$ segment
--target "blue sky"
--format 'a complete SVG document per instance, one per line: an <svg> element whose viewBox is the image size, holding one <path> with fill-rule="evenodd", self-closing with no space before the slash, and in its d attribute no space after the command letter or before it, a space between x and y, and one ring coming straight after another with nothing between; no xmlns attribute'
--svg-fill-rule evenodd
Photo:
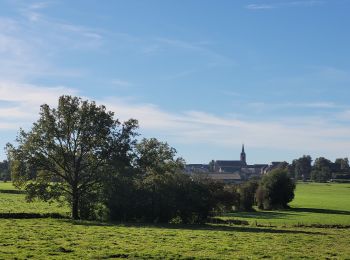
<svg viewBox="0 0 350 260"><path fill-rule="evenodd" d="M39 106L45 102L55 107L59 95L66 94L77 95L104 104L123 121L131 117L139 119L142 137L155 137L167 142L178 150L178 154L191 163L206 163L212 159L238 159L242 142L246 144L247 163L262 163L280 160L290 161L304 154L309 154L314 158L322 156L332 159L349 156L350 146L350 36L349 32L350 18L350 0L238 0L232 1L192 0L184 1L156 0L138 1L129 0L91 1L40 1L0 0L0 146L13 141L20 127L27 129L38 117ZM5 152L0 152L0 158L5 159Z"/></svg>

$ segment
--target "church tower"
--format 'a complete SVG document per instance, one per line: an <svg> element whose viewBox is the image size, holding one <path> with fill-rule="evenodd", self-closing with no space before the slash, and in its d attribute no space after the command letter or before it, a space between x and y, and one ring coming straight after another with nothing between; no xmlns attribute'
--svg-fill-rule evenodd
<svg viewBox="0 0 350 260"><path fill-rule="evenodd" d="M244 150L244 143L242 146L242 151L240 155L240 161L243 162L246 166L246 154Z"/></svg>

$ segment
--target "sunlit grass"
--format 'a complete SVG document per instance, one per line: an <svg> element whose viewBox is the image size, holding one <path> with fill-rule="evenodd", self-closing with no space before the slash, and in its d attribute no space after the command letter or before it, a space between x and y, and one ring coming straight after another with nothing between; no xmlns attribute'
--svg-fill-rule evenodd
<svg viewBox="0 0 350 260"><path fill-rule="evenodd" d="M61 205L55 202L51 203L36 200L28 203L25 199L25 194L10 193L16 190L10 182L6 183L0 182L0 213L37 213L41 214L52 213L56 213L68 216L69 214L69 208L65 205Z"/></svg>
<svg viewBox="0 0 350 260"><path fill-rule="evenodd" d="M12 182L4 182L0 181L0 190L13 190L17 189L12 185Z"/></svg>
<svg viewBox="0 0 350 260"><path fill-rule="evenodd" d="M153 225L102 225L92 222L74 222L66 220L43 219L1 220L0 225L0 258L11 258L15 256L20 259L29 258L39 259L62 258L88 259L119 258L162 259L235 259L240 258L244 259L257 258L298 258L307 257L311 259L337 258L343 259L349 256L350 252L348 245L350 241L350 230L341 229L337 230L330 229L300 228L267 228L232 226L177 226L165 225L161 226Z"/></svg>
<svg viewBox="0 0 350 260"><path fill-rule="evenodd" d="M116 258L157 259L259 259L263 258L284 259L288 258L297 259L301 258L318 259L345 259L350 257L350 229L315 228L305 227L292 227L296 223L312 224L317 223L332 224L349 224L349 197L350 185L338 184L334 185L320 184L298 184L295 201L290 204L295 208L287 211L268 211L248 213L235 213L227 218L241 218L249 221L251 226L209 225L174 225L118 224L64 220L47 218L41 219L0 219L0 259L107 259ZM62 213L69 212L69 208L43 202L26 203L24 194L0 193L0 213L8 212L19 213ZM0 191L13 189L9 183L0 183ZM260 228L256 223L266 225Z"/></svg>
<svg viewBox="0 0 350 260"><path fill-rule="evenodd" d="M338 224L345 225L350 225L350 184L335 184L303 183L298 183L296 188L295 199L290 203L291 209L278 211L261 211L257 210L256 212L240 212L227 214L224 219L236 218L237 219L244 219L248 221L252 224L277 225L294 225L303 224L307 225L314 224L334 225Z"/></svg>

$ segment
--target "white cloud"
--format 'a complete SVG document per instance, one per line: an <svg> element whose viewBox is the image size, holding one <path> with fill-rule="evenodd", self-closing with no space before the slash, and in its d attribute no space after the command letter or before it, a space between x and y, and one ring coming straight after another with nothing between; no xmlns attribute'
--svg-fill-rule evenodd
<svg viewBox="0 0 350 260"><path fill-rule="evenodd" d="M271 9L275 8L275 6L268 4L250 4L246 6L247 9L256 10L267 9Z"/></svg>
<svg viewBox="0 0 350 260"><path fill-rule="evenodd" d="M123 88L127 88L133 85L132 83L126 80L121 79L117 78L115 79L114 79L111 81L112 85Z"/></svg>
<svg viewBox="0 0 350 260"><path fill-rule="evenodd" d="M13 3L13 9L17 11L17 15L12 15L11 18L5 17L0 17L0 78L3 79L27 82L34 78L43 76L52 75L67 77L72 77L81 76L82 71L75 68L70 67L62 69L55 65L55 59L62 56L64 52L72 50L80 52L98 50L103 43L103 36L104 32L98 29L73 24L49 17L44 14L44 9L50 7L52 1L30 3L17 1Z"/></svg>
<svg viewBox="0 0 350 260"><path fill-rule="evenodd" d="M270 109L295 108L299 108L320 109L333 109L346 108L347 106L339 104L335 104L334 102L322 101L319 102L290 102L276 103L256 102L252 102L247 104L247 105L259 110Z"/></svg>
<svg viewBox="0 0 350 260"><path fill-rule="evenodd" d="M166 138L169 142L187 144L200 144L215 145L219 147L230 147L240 145L243 140L247 141L253 147L291 150L298 151L302 148L311 152L328 151L335 151L347 154L350 143L350 138L347 136L350 131L350 127L338 125L325 120L311 120L307 118L277 120L257 120L259 121L229 118L231 117L220 116L198 111L186 111L175 113L167 112L156 106L151 104L140 104L134 103L120 99L109 99L100 102L107 104L108 109L115 111L116 116L124 120L132 117L138 119L142 130L155 135L160 135Z"/></svg>
<svg viewBox="0 0 350 260"><path fill-rule="evenodd" d="M176 39L164 38L156 38L155 41L160 44L171 47L190 51L195 52L212 59L220 63L227 63L236 64L236 62L230 58L208 48L208 42L204 41L202 41L195 43L190 42Z"/></svg>
<svg viewBox="0 0 350 260"><path fill-rule="evenodd" d="M311 7L326 3L322 0L303 0L295 1L285 0L287 1L274 2L254 4L249 4L245 6L246 9L253 10L264 10L280 8L295 7Z"/></svg>
<svg viewBox="0 0 350 260"><path fill-rule="evenodd" d="M191 111L169 112L153 104L138 103L131 99L119 98L105 98L97 101L101 104L105 104L108 110L115 112L116 117L123 121L133 117L140 121L140 131L148 135L164 139L174 145L179 144L185 145L202 144L225 148L239 146L243 141L248 143L250 147L269 149L281 149L298 152L302 149L312 155L321 151L347 154L350 141L348 134L350 130L350 126L336 124L326 119L321 120L301 117L297 118L284 118L284 120L272 119L266 120L262 119L256 120L239 119L224 115L220 116L201 111ZM21 127L28 127L37 119L40 105L46 103L52 106L56 106L58 97L63 94L75 95L79 94L76 90L64 87L56 87L52 88L11 82L0 82L0 130L12 129L17 130ZM350 112L344 112L347 116Z"/></svg>
<svg viewBox="0 0 350 260"><path fill-rule="evenodd" d="M2 124L0 124L0 129L6 129L10 128L14 129L18 129L33 122L36 118L38 114L40 106L45 103L53 106L57 105L58 97L65 94L76 95L78 91L64 87L43 87L27 84L18 83L7 81L0 81L0 117Z"/></svg>

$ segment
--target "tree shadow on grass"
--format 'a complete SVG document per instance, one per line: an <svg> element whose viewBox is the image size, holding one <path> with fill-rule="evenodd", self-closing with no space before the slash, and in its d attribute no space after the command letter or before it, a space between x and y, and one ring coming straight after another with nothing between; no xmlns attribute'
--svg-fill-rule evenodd
<svg viewBox="0 0 350 260"><path fill-rule="evenodd" d="M302 213L311 213L330 214L349 215L350 217L350 211L342 210L325 209L315 208L288 208L290 209L286 209L277 211L261 211L243 212L239 212L228 214L225 216L253 219L283 219L288 218L292 215L294 215Z"/></svg>
<svg viewBox="0 0 350 260"><path fill-rule="evenodd" d="M253 211L251 212L238 212L230 214L228 214L225 216L233 217L257 219L282 219L287 218L291 215L295 215L295 213L287 211Z"/></svg>
<svg viewBox="0 0 350 260"><path fill-rule="evenodd" d="M302 212L313 213L330 214L350 215L350 211L342 210L323 209L316 208L291 208L286 211L297 212Z"/></svg>
<svg viewBox="0 0 350 260"><path fill-rule="evenodd" d="M102 222L84 221L62 220L64 221L72 223L75 225L92 226L109 226L122 227L145 228L172 229L185 230L197 230L214 231L237 232L260 233L285 234L300 234L319 235L323 235L326 233L301 230L280 229L268 227L253 227L241 226L221 225L197 224L193 225L177 224L158 224L136 223L112 223L110 222L106 223Z"/></svg>

